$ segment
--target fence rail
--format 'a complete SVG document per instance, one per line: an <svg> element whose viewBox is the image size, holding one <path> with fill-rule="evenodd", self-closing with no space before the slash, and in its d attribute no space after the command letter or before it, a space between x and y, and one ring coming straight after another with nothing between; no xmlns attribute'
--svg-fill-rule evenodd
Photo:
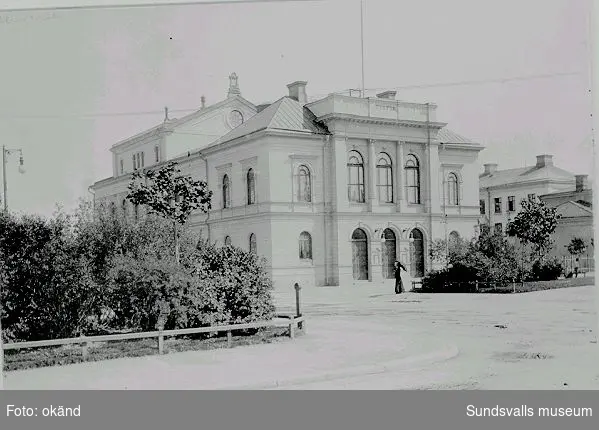
<svg viewBox="0 0 599 430"><path fill-rule="evenodd" d="M72 338L5 343L2 348L5 350L14 350L32 348L37 348L55 346L61 346L73 344L89 344L99 342L103 342L129 340L135 340L149 338L158 338L160 354L163 350L160 346L165 337L173 337L193 334L208 333L217 333L226 332L230 343L232 342L231 335L232 331L273 327L289 327L291 338L295 337L296 326L300 330L305 329L305 317L290 316L288 321L261 321L250 323L237 324L170 330L159 330L148 332L141 332L109 335L89 336L84 336Z"/></svg>

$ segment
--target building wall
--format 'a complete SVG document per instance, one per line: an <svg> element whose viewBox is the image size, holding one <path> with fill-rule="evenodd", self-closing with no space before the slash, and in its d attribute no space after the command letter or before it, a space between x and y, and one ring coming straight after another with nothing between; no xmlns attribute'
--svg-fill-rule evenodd
<svg viewBox="0 0 599 430"><path fill-rule="evenodd" d="M558 225L552 237L554 241L554 244L550 253L550 257L564 257L570 256L567 247L573 238L577 237L583 239L587 247L587 256L593 256L593 249L591 246L591 240L593 237L593 218L589 216L587 217L566 218L559 220Z"/></svg>
<svg viewBox="0 0 599 430"><path fill-rule="evenodd" d="M504 231L508 222L514 218L521 209L521 201L528 198L528 194L535 194L537 197L544 194L560 191L571 186L569 185L561 185L553 184L549 181L539 183L532 183L528 184L524 183L516 185L507 184L501 187L493 188L488 191L482 187L479 192L479 200L485 200L485 215L481 214L480 220L482 224L488 221L492 229L496 223L501 223ZM515 211L511 212L508 211L508 196L515 196ZM495 213L494 208L494 198L501 198L501 213Z"/></svg>

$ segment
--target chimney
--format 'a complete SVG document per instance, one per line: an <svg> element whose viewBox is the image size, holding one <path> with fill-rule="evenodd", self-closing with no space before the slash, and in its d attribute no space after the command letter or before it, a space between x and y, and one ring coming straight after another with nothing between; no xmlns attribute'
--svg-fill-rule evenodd
<svg viewBox="0 0 599 430"><path fill-rule="evenodd" d="M539 155L535 158L537 158L536 167L538 168L542 168L546 167L553 166L553 157L552 155L542 154L544 155Z"/></svg>
<svg viewBox="0 0 599 430"><path fill-rule="evenodd" d="M495 163L487 163L489 164L484 164L484 174L490 175L494 173L497 169L497 166L499 166Z"/></svg>
<svg viewBox="0 0 599 430"><path fill-rule="evenodd" d="M307 96L306 89L307 81L296 81L287 85L289 93L289 97L297 101L302 105L305 105L307 102Z"/></svg>
<svg viewBox="0 0 599 430"><path fill-rule="evenodd" d="M376 97L382 99L395 100L397 93L398 92L393 90L389 90L380 93L376 95Z"/></svg>
<svg viewBox="0 0 599 430"><path fill-rule="evenodd" d="M581 192L584 190L588 189L588 175L584 174L582 175L577 175L575 176L576 184L576 192Z"/></svg>
<svg viewBox="0 0 599 430"><path fill-rule="evenodd" d="M203 94L200 99L201 103L201 109L204 109L205 107L205 97Z"/></svg>

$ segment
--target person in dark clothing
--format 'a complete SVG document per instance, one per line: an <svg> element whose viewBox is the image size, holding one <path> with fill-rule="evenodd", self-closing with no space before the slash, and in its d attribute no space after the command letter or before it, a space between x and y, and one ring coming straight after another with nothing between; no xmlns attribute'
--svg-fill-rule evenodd
<svg viewBox="0 0 599 430"><path fill-rule="evenodd" d="M401 270L407 271L405 267L401 262L397 261L396 260L394 264L395 270L395 294L399 294L403 292L403 286L401 276Z"/></svg>

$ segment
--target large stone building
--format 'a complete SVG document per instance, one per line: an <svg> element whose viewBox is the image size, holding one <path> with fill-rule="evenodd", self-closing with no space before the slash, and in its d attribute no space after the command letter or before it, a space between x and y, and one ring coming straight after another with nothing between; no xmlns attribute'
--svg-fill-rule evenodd
<svg viewBox="0 0 599 430"><path fill-rule="evenodd" d="M479 175L480 193L480 223L484 226L498 230L505 231L506 226L520 210L522 199L536 199L541 195L574 189L575 183L575 178L573 174L554 165L552 155L538 155L535 166L501 170L497 170L497 164L485 164L483 173Z"/></svg>
<svg viewBox="0 0 599 430"><path fill-rule="evenodd" d="M551 252L551 256L563 259L566 272L572 271L573 259L567 248L574 238L582 239L586 246L586 252L580 256L580 269L594 270L593 216L592 199L592 190L589 184L587 175L576 175L576 185L569 190L541 195L538 197L549 206L555 208L560 217L557 227L553 235L554 245Z"/></svg>
<svg viewBox="0 0 599 430"><path fill-rule="evenodd" d="M318 286L392 282L392 262L398 258L407 266L413 278L421 277L431 266L428 248L432 240L456 235L473 237L479 218L478 194L479 153L484 148L448 130L436 117L436 105L395 101L396 92L388 91L370 99L336 94L308 102L305 81L288 84L288 94L271 104L257 106L241 97L236 75L232 74L227 98L178 120L168 120L156 127L113 146L113 177L98 182L93 186L97 200L108 200L118 209L123 205L131 171L158 165L168 160L176 160L184 173L206 180L210 189L214 191L213 208L208 214L194 214L190 222L193 228L212 241L249 249L265 257L277 289L286 289L295 282Z"/></svg>

